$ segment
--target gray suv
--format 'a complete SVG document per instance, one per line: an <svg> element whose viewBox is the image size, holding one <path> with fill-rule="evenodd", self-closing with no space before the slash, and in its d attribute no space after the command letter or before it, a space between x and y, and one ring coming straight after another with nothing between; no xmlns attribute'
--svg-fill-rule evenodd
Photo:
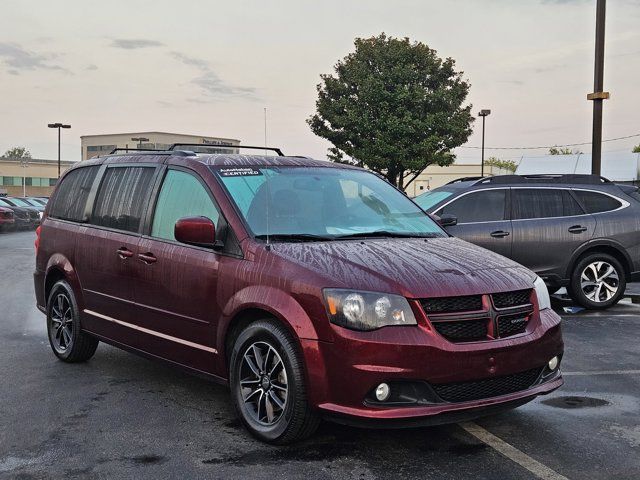
<svg viewBox="0 0 640 480"><path fill-rule="evenodd" d="M618 302L624 293L626 282L640 278L640 195L636 187L616 184L600 176L588 175L545 175L527 176L507 175L483 178L461 179L416 197L414 201L426 211L440 217L440 223L450 234L515 260L538 274L545 282L552 293L564 286L578 304L591 309L606 308Z"/></svg>

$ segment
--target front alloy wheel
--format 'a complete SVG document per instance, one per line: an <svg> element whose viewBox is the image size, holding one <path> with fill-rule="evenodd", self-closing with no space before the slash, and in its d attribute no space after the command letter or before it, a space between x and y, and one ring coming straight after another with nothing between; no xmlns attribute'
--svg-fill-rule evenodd
<svg viewBox="0 0 640 480"><path fill-rule="evenodd" d="M287 328L274 319L263 319L246 326L238 335L234 342L230 357L230 384L233 404L238 415L247 429L256 437L263 441L276 444L285 444L300 440L309 436L316 430L320 420L318 415L308 404L303 358L299 345Z"/></svg>
<svg viewBox="0 0 640 480"><path fill-rule="evenodd" d="M288 386L286 370L279 354L269 343L262 341L251 344L245 351L240 367L240 383L244 409L256 422L267 426L275 424L282 416L286 407L288 396Z"/></svg>

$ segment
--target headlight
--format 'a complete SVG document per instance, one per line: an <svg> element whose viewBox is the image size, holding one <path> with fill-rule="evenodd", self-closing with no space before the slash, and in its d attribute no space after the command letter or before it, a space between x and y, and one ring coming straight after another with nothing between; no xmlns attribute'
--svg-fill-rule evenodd
<svg viewBox="0 0 640 480"><path fill-rule="evenodd" d="M354 330L374 330L385 326L398 325L416 325L417 322L408 302L404 297L396 295L336 289L325 289L324 294L329 318L332 323Z"/></svg>
<svg viewBox="0 0 640 480"><path fill-rule="evenodd" d="M536 279L534 282L534 288L536 293L540 311L541 310L551 308L550 296L546 285L540 277L536 277Z"/></svg>

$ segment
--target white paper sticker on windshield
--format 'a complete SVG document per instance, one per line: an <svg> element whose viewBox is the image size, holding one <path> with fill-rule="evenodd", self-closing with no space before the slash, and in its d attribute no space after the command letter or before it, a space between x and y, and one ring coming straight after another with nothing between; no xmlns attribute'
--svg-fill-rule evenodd
<svg viewBox="0 0 640 480"><path fill-rule="evenodd" d="M259 170L249 167L235 167L233 168L220 168L218 171L221 177L227 177L250 176L259 176L263 174Z"/></svg>

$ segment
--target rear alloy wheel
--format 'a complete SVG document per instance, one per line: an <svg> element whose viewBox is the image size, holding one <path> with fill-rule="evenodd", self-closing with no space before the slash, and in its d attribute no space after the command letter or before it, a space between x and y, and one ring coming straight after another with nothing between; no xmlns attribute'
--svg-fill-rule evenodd
<svg viewBox="0 0 640 480"><path fill-rule="evenodd" d="M626 287L625 272L619 261L610 255L594 253L585 257L576 264L571 279L571 297L582 306L589 309L602 309L607 308L615 304L621 299Z"/></svg>
<svg viewBox="0 0 640 480"><path fill-rule="evenodd" d="M310 407L307 402L305 380L303 370L302 356L297 345L287 330L274 320L266 319L251 324L242 331L236 340L231 354L230 369L230 384L233 403L237 413L249 431L260 440L276 444L285 444L308 437L315 431L319 423L319 417Z"/></svg>
<svg viewBox="0 0 640 480"><path fill-rule="evenodd" d="M59 359L69 363L86 361L93 356L99 343L97 339L81 331L79 317L79 312L72 289L66 281L58 281L52 288L47 301L47 327L49 340L52 350Z"/></svg>

